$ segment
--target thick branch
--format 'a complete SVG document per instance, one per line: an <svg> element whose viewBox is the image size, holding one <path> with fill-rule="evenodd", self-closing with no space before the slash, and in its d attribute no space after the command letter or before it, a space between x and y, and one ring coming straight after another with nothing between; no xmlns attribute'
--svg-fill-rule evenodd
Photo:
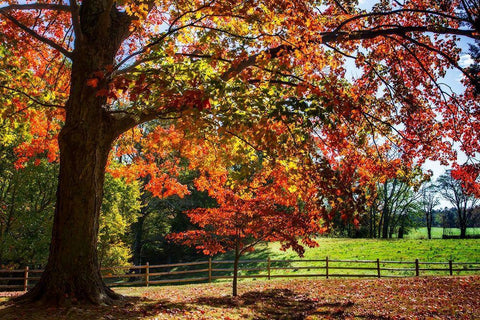
<svg viewBox="0 0 480 320"><path fill-rule="evenodd" d="M348 32L348 31L337 32L335 31L322 33L321 38L321 42L324 43L352 40L363 40L372 39L380 36L395 35L404 35L407 33L419 33L429 32L439 34L459 35L469 37L473 39L477 39L476 31L472 29L461 29L449 28L434 26L398 26L382 29L373 29L353 31Z"/></svg>
<svg viewBox="0 0 480 320"><path fill-rule="evenodd" d="M460 17L449 15L442 12L438 12L430 10L412 9L399 9L397 10L388 11L382 12L373 12L357 15L348 19L344 20L340 25L339 24L335 30L338 31L351 22L364 18L372 17L377 16L384 16L400 14L405 13L422 13L439 16L450 19L455 20L468 22L469 21Z"/></svg>
<svg viewBox="0 0 480 320"><path fill-rule="evenodd" d="M76 0L69 0L70 2L70 8L72 17L71 17L75 35L80 41L83 39L83 34L81 30L80 19L80 14L79 12L80 8Z"/></svg>
<svg viewBox="0 0 480 320"><path fill-rule="evenodd" d="M0 12L2 13L14 10L47 10L58 11L71 12L71 8L69 6L65 5L54 4L44 3L36 3L32 4L13 4L0 8Z"/></svg>
<svg viewBox="0 0 480 320"><path fill-rule="evenodd" d="M119 135L128 130L136 126L153 120L160 119L177 119L181 117L182 110L177 108L173 109L166 108L161 110L155 109L151 109L147 108L139 112L129 112L128 110L110 111L109 113L111 117L114 121L114 128L112 128L118 136ZM173 116L174 113L179 115Z"/></svg>
<svg viewBox="0 0 480 320"><path fill-rule="evenodd" d="M396 35L404 37L409 33L421 33L428 32L440 34L461 35L475 39L479 38L475 30L467 30L430 26L397 26L379 29L351 31L350 32L344 31L337 31L323 32L318 40L310 40L309 43L314 44L324 44L347 41L360 40L366 40L381 37ZM275 58L284 52L291 52L298 48L291 45L284 44L277 47L268 49L263 52L252 55L231 67L221 76L222 80L227 81L245 69L252 66L256 63L256 59L262 54L266 54L271 56L271 58Z"/></svg>

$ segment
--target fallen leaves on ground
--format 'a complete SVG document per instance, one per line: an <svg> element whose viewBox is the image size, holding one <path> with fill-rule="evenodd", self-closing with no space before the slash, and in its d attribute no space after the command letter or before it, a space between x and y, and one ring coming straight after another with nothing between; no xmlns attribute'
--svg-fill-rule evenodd
<svg viewBox="0 0 480 320"><path fill-rule="evenodd" d="M179 286L123 288L116 290L128 297L112 306L100 306L96 307L74 306L67 308L52 308L44 310L32 305L28 307L5 303L0 304L0 318L8 320L15 319L103 319L107 320L114 319L247 319L257 320L276 319L306 320L329 319L480 319L480 276L469 277L422 277L418 278L353 280L348 279L312 280L278 280L241 282L239 288L239 296L235 298L230 296L230 283L201 284Z"/></svg>

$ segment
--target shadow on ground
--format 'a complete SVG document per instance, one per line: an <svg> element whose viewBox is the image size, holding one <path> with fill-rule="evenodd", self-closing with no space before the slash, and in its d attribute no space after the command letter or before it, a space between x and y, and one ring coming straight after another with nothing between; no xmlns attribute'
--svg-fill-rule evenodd
<svg viewBox="0 0 480 320"><path fill-rule="evenodd" d="M121 300L117 301L112 305L106 306L93 306L73 305L69 307L41 307L33 303L26 304L22 303L20 304L12 302L0 302L0 319L5 320L38 320L57 319L80 320L115 320L119 319L128 320L148 318L160 314L166 314L174 316L177 313L182 313L191 309L189 306L182 303L175 303L165 300L150 300L145 298L133 297L125 297Z"/></svg>
<svg viewBox="0 0 480 320"><path fill-rule="evenodd" d="M59 308L47 308L32 304L16 304L12 302L0 302L0 320L36 320L57 319L80 320L114 320L121 319L125 320L142 319L196 319L195 314L210 319L223 319L222 312L227 312L232 319L246 319L265 320L269 319L284 320L303 320L310 316L314 319L343 319L347 318L364 319L389 319L371 315L355 316L353 311L355 305L352 301L343 299L339 301L312 298L307 295L295 292L289 289L267 289L269 290L247 292L235 298L229 296L221 297L205 297L188 299L188 301L172 302L167 299L155 300L142 297L126 297L109 306L74 306Z"/></svg>
<svg viewBox="0 0 480 320"><path fill-rule="evenodd" d="M343 303L327 303L312 299L305 295L296 293L288 289L272 289L259 292L257 291L248 292L236 298L229 297L211 298L200 298L195 301L195 304L200 304L218 307L244 307L250 309L255 314L254 319L258 320L275 319L301 320L311 316L315 315L322 319L327 318L343 318L344 312L354 304L350 301Z"/></svg>

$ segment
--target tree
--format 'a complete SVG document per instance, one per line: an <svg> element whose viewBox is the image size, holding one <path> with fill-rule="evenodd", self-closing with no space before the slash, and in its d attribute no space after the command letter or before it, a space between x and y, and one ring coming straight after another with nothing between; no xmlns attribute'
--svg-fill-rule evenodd
<svg viewBox="0 0 480 320"><path fill-rule="evenodd" d="M311 221L312 211L316 209L310 204L303 201L297 202L297 194L277 184L284 180L275 175L259 178L258 174L253 184L246 188L232 189L227 187L221 192L216 191L218 207L212 208L199 208L188 211L187 214L193 223L199 226L201 230L191 230L169 235L170 238L178 242L194 247L207 255L212 255L233 250L234 256L232 295L237 296L238 267L240 257L246 252L254 250L256 245L261 242L278 241L283 242L283 249L290 247L300 255L304 252L303 246L298 243L300 239L307 245L312 246L316 244L311 238L323 230L320 225Z"/></svg>
<svg viewBox="0 0 480 320"><path fill-rule="evenodd" d="M380 193L381 213L379 221L379 237L386 238L391 238L397 229L398 231L399 238L402 238L406 228L410 216L413 215L419 211L419 195L412 191L412 186L407 181L396 178L394 179L385 181L380 187Z"/></svg>
<svg viewBox="0 0 480 320"><path fill-rule="evenodd" d="M0 256L1 264L20 266L28 265L33 266L45 264L48 254L48 249L55 199L56 183L55 178L58 172L58 166L50 164L46 161L38 159L37 163L30 161L23 169L17 170L13 168L13 161L0 163L2 171L0 175ZM9 167L5 168L6 163Z"/></svg>
<svg viewBox="0 0 480 320"><path fill-rule="evenodd" d="M363 119L372 134L389 135L395 131L401 136L405 157L436 158L453 157L446 142L438 138L444 129L453 137L468 140L472 135L458 126L457 116L451 112L466 102L462 117L476 120L478 103L469 83L471 75L465 71L467 93L462 96L450 95L437 81L450 65L461 70L454 36L478 39L477 9L471 2L461 1L464 10L457 10L458 1L381 1L369 12L362 11L349 1L302 1L298 0L270 1L124 1L88 0L80 2L73 0L68 3L49 1L25 3L8 0L0 9L2 30L0 36L10 51L9 62L23 72L1 72L2 95L8 100L1 115L30 122L37 132L18 154L27 157L47 151L50 158L60 157L60 171L49 260L40 282L24 298L56 303L71 299L93 303L108 303L118 296L103 285L98 268L97 247L98 225L105 174L109 153L118 137L147 122L167 118L183 118L191 129L209 127L211 131L223 126L224 134L236 134L238 129L256 126L257 131L269 132L270 122L256 122L258 115L281 119L303 130L322 122L324 128L333 124L332 115L357 130L364 130L357 120ZM352 81L354 90L345 90L345 58L354 59L361 75ZM439 126L436 111L445 114L445 126ZM334 147L338 150L345 146L340 143ZM27 81L26 71L32 74Z"/></svg>
<svg viewBox="0 0 480 320"><path fill-rule="evenodd" d="M6 118L0 121L0 260L2 265L21 266L27 265L34 266L45 263L48 255L48 247L55 200L56 183L55 179L58 173L58 165L48 163L44 157L37 157L25 163L22 168L17 168L15 150L28 137L28 131L25 124L19 123Z"/></svg>
<svg viewBox="0 0 480 320"><path fill-rule="evenodd" d="M466 238L466 231L471 219L475 207L478 201L472 194L468 192L461 181L452 177L451 171L448 172L439 177L437 181L438 187L443 198L450 202L456 211L458 228L460 228L460 238Z"/></svg>
<svg viewBox="0 0 480 320"><path fill-rule="evenodd" d="M134 183L128 184L121 178L115 178L107 174L104 189L104 198L102 204L99 225L98 251L100 267L111 267L128 265L132 255L131 248L132 240L128 236L129 230L132 224L136 222L140 211L140 190L138 184Z"/></svg>
<svg viewBox="0 0 480 320"><path fill-rule="evenodd" d="M434 215L434 208L440 203L435 185L431 184L423 185L420 191L421 199L425 218L428 236L428 240L432 238L431 232L432 228Z"/></svg>

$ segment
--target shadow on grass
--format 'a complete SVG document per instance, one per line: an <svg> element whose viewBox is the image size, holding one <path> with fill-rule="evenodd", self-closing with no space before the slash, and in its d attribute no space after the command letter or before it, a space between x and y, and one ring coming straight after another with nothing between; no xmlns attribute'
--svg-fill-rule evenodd
<svg viewBox="0 0 480 320"><path fill-rule="evenodd" d="M182 303L173 303L167 300L153 300L137 297L125 297L122 299L114 302L114 304L107 306L73 305L69 307L50 307L40 306L34 303L15 303L11 301L6 301L0 302L0 319L5 320L38 320L57 319L80 320L115 320L119 319L128 320L149 318L161 314L167 314L173 316L180 314L191 309L190 307Z"/></svg>
<svg viewBox="0 0 480 320"><path fill-rule="evenodd" d="M196 304L201 304L216 307L243 307L252 310L255 315L254 319L258 320L275 319L281 319L300 320L315 315L322 319L339 318L343 317L348 308L352 307L354 302L336 303L328 303L319 301L302 294L297 294L291 290L287 289L271 289L269 290L248 292L236 298L229 297L211 298L200 298L195 301Z"/></svg>

